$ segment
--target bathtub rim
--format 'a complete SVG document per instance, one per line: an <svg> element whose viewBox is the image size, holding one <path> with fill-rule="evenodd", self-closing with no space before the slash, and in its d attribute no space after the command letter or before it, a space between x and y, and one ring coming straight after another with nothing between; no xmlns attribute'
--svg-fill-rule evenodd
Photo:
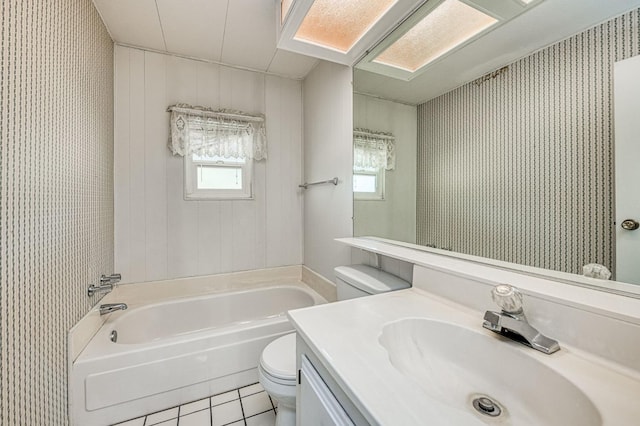
<svg viewBox="0 0 640 426"><path fill-rule="evenodd" d="M188 303L192 301L197 302L205 300L224 298L231 296L240 296L257 292L268 292L280 290L291 290L301 293L310 298L310 304L292 309L300 309L321 304L326 302L314 292L300 286L284 285L277 285L275 286L254 288L207 294L185 296L153 303L138 305L124 311L114 312L104 323L102 327L106 327L116 331L126 327L125 321L130 320L130 317L138 313L166 306ZM123 342L119 341L113 342L119 345L134 345L139 344L143 345L150 344L156 340L165 341L176 339L182 340L182 337L190 336L215 330L223 330L234 325L238 325L253 321L261 321L271 319L275 319L286 316L289 309L282 312L275 314L244 321L235 321L222 325L206 327L195 330L167 336L157 339L147 340L139 342ZM98 330L97 336L103 330Z"/></svg>
<svg viewBox="0 0 640 426"><path fill-rule="evenodd" d="M326 299L323 295L328 291L321 291L316 282L307 284L304 280L308 275L304 272L307 268L302 265L292 265L263 269L197 276L131 283L120 284L111 292L103 296L67 333L67 346L68 370L108 318L99 314L99 305L106 303L117 303L122 299L130 299L130 305L135 306L137 301L147 296L151 302L169 299L178 295L196 295L227 292L237 289L251 289L281 284L299 286L311 291L325 301L336 301L332 299ZM335 285L330 281L325 279L323 285L327 287L332 287L335 293Z"/></svg>
<svg viewBox="0 0 640 426"><path fill-rule="evenodd" d="M153 303L133 306L130 312L124 311L118 311L111 314L73 362L80 362L88 358L103 357L114 357L128 349L133 350L162 347L166 345L175 345L184 342L191 342L199 339L208 333L225 334L233 331L240 323L236 322L217 327L211 327L154 340L132 343L114 343L109 341L110 332L114 329L118 330L118 323L129 314L133 314L135 310L150 309L159 306L193 300L223 297L231 294L238 295L269 289L294 289L310 296L312 300L312 305L295 309L303 309L321 304L327 303L324 299L312 290L301 286L285 285L263 287L227 292L190 296ZM287 310L277 315L255 319L256 323L287 321ZM249 328L254 327L250 322L244 325Z"/></svg>

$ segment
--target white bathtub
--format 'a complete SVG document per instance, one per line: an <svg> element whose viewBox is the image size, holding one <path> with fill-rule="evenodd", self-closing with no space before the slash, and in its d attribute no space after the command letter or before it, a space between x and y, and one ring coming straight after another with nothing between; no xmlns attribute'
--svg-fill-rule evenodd
<svg viewBox="0 0 640 426"><path fill-rule="evenodd" d="M112 314L72 364L70 375L70 411L73 424L85 426L110 424L246 385L257 381L257 366L262 349L272 340L293 330L286 317L286 311L322 303L323 298L301 286L282 286L270 287L182 298L138 306ZM118 333L116 343L110 339L114 330Z"/></svg>

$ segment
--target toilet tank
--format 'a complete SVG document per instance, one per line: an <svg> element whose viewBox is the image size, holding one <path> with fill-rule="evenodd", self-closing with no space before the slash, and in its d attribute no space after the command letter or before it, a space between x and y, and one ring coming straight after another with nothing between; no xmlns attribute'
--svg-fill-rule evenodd
<svg viewBox="0 0 640 426"><path fill-rule="evenodd" d="M370 295L377 294L404 289L411 287L410 283L394 275L368 265L353 265L349 266L339 266L334 269L336 278L337 296L337 300L345 300Z"/></svg>

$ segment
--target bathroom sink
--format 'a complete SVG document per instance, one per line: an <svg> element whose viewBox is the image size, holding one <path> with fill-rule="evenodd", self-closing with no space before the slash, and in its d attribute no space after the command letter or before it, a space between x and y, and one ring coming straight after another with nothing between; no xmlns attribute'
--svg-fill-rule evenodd
<svg viewBox="0 0 640 426"><path fill-rule="evenodd" d="M390 361L394 368L425 393L453 418L468 424L531 425L574 425L589 426L602 424L600 413L586 395L570 381L545 364L552 363L554 356L564 356L561 352L550 356L544 363L537 358L544 355L530 355L527 348L521 349L498 337L489 335L447 322L416 318L409 318L386 324L378 341L386 350Z"/></svg>

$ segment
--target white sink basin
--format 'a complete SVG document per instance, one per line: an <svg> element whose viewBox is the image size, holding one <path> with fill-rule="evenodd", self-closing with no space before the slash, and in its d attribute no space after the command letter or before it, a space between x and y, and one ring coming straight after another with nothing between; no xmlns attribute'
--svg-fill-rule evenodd
<svg viewBox="0 0 640 426"><path fill-rule="evenodd" d="M586 395L571 382L536 358L544 355L533 356L527 353L527 348L515 347L497 337L486 335L481 328L478 332L450 323L418 318L409 318L386 324L379 339L380 344L387 350L391 364L430 397L439 402L443 410L450 411L457 424L544 425L578 425L583 426L602 425L600 413ZM489 397L502 411L496 418L475 410L472 401L483 396ZM549 355L551 362L554 355Z"/></svg>

